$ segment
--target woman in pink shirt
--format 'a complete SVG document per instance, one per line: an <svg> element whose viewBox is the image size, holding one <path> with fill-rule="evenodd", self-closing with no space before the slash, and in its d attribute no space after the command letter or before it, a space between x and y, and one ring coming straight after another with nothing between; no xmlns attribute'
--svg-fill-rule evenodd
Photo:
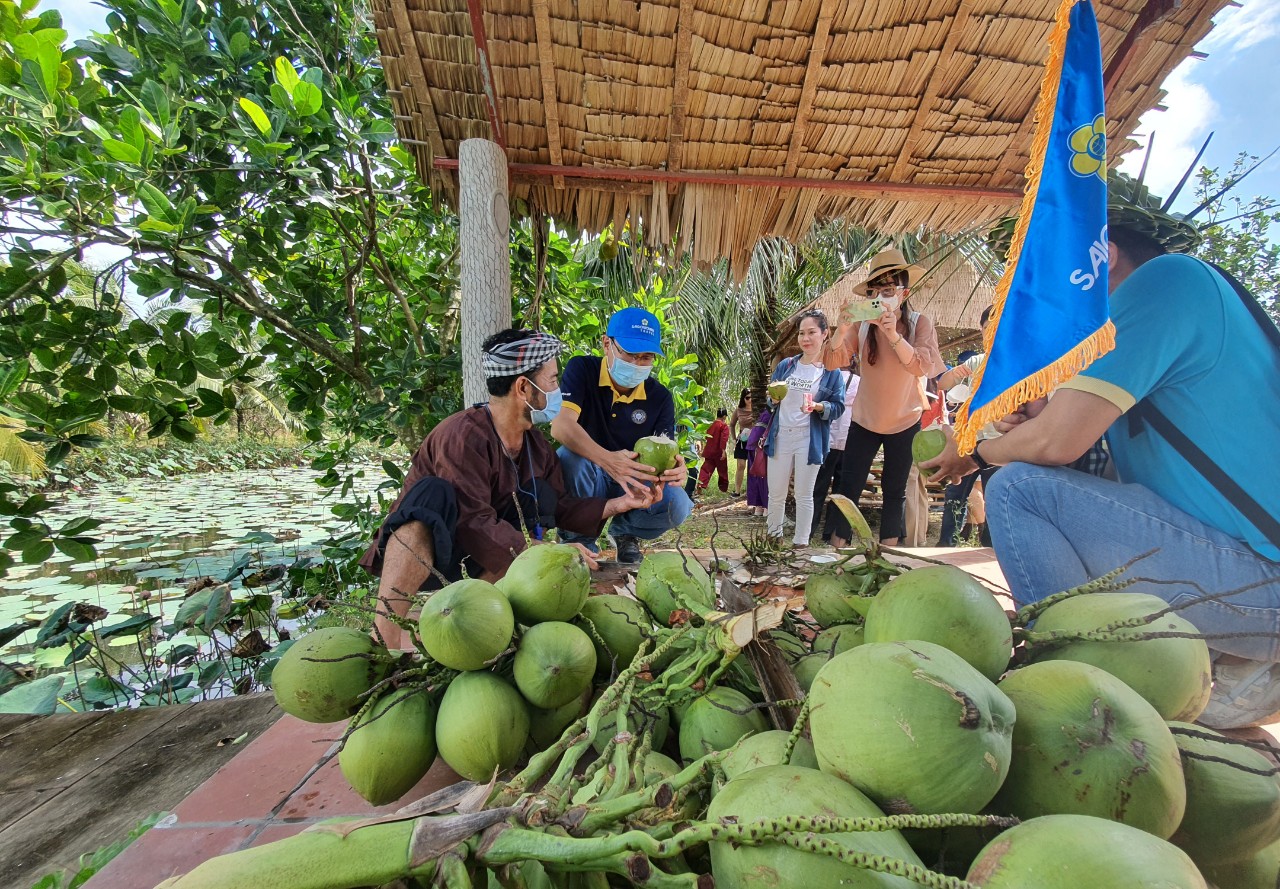
<svg viewBox="0 0 1280 889"><path fill-rule="evenodd" d="M932 320L911 310L907 302L912 287L925 272L921 267L908 263L900 252L889 248L873 258L867 280L854 291L880 301L883 311L877 320L847 327L843 346L858 355L862 378L852 407L850 426L836 492L858 501L877 453L884 448L880 542L895 546L905 534L905 495L911 464L911 444L926 404L923 382L945 371ZM848 544L850 533L848 523L838 514L831 528L830 542L838 547Z"/></svg>

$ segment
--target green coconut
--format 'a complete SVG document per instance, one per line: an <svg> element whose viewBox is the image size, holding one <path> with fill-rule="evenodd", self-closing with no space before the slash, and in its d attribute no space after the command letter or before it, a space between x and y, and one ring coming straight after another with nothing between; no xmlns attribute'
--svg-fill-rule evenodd
<svg viewBox="0 0 1280 889"><path fill-rule="evenodd" d="M1012 629L1004 609L992 594L968 573L957 567L941 565L913 569L891 579L873 600L866 617L865 630L867 643L918 640L932 642L955 652L991 681L996 681L1007 667L1012 651Z"/></svg>
<svg viewBox="0 0 1280 889"><path fill-rule="evenodd" d="M832 656L826 653L815 653L806 656L792 665L792 671L801 689L808 693L812 690L813 682L822 668L831 660Z"/></svg>
<svg viewBox="0 0 1280 889"><path fill-rule="evenodd" d="M931 460L941 455L946 446L947 438L944 432L940 428L922 429L916 432L912 440L912 461L917 464Z"/></svg>
<svg viewBox="0 0 1280 889"><path fill-rule="evenodd" d="M621 671L631 664L643 642L652 636L653 628L651 620L643 605L635 599L615 594L589 596L583 605L577 623L594 631L592 640L596 647L598 668L605 673L615 670Z"/></svg>
<svg viewBox="0 0 1280 889"><path fill-rule="evenodd" d="M648 787L677 775L681 770L681 766L669 757L657 751L650 751L645 757L642 766L641 778L644 786Z"/></svg>
<svg viewBox="0 0 1280 889"><path fill-rule="evenodd" d="M1174 739L1181 754L1187 789L1186 812L1171 841L1188 853L1200 868L1246 859L1280 839L1280 784L1273 772L1274 764L1260 752L1232 741L1209 729L1184 723L1171 723Z"/></svg>
<svg viewBox="0 0 1280 889"><path fill-rule="evenodd" d="M813 619L822 627L832 627L837 625L861 623L871 604L873 598L859 596L853 575L845 573L823 573L811 574L805 584L805 595L806 607Z"/></svg>
<svg viewBox="0 0 1280 889"><path fill-rule="evenodd" d="M700 614L712 608L716 602L711 578L695 558L676 551L663 551L648 554L636 574L636 598L641 601L661 626L668 627L673 612L679 609Z"/></svg>
<svg viewBox="0 0 1280 889"><path fill-rule="evenodd" d="M436 705L424 691L412 689L396 689L380 697L369 710L352 722L338 757L340 769L348 782L366 801L376 806L386 805L399 799L425 776L436 756L435 729Z"/></svg>
<svg viewBox="0 0 1280 889"><path fill-rule="evenodd" d="M818 633L812 644L812 652L816 654L823 654L832 655L839 654L858 646L867 641L865 637L865 625L857 625L847 624L829 627Z"/></svg>
<svg viewBox="0 0 1280 889"><path fill-rule="evenodd" d="M436 740L439 754L452 769L464 778L479 782L488 782L496 770L506 770L516 763L528 737L530 721L526 703L517 690L505 680L487 671L463 672L450 682L441 701L436 722Z"/></svg>
<svg viewBox="0 0 1280 889"><path fill-rule="evenodd" d="M729 781L716 795L707 810L707 821L738 823L784 816L850 818L882 817L884 813L863 794L837 778L812 769L788 765L772 765L746 771ZM832 857L796 849L774 842L746 846L730 842L714 842L710 844L713 878L718 889L814 889L839 886L848 889L916 889L917 884L907 879L847 865ZM922 863L898 831L823 834L823 838L847 850L894 859L918 866Z"/></svg>
<svg viewBox="0 0 1280 889"><path fill-rule="evenodd" d="M785 380L771 381L767 387L768 396L776 402L782 401L786 396L789 390L789 385Z"/></svg>
<svg viewBox="0 0 1280 889"><path fill-rule="evenodd" d="M577 698L560 707L551 709L529 707L530 726L529 737L530 743L535 750L547 749L560 738L569 725L588 712L592 697L592 691L589 687Z"/></svg>
<svg viewBox="0 0 1280 889"><path fill-rule="evenodd" d="M590 687L596 668L596 652L592 641L583 630L571 624L557 621L546 621L528 628L521 637L514 659L514 677L517 688L531 705L545 709L557 708L574 700Z"/></svg>
<svg viewBox="0 0 1280 889"><path fill-rule="evenodd" d="M511 642L515 625L511 606L505 595L492 584L478 579L464 579L451 584L431 595L422 607L419 623L419 633L424 648L433 659L451 669L463 671L478 670L507 649Z"/></svg>
<svg viewBox="0 0 1280 889"><path fill-rule="evenodd" d="M1175 846L1134 827L1104 819L1082 815L1062 814L1033 818L1002 833L981 852L965 879L984 889L1135 889L1142 886L1157 889L1206 889L1206 883L1188 856Z"/></svg>
<svg viewBox="0 0 1280 889"><path fill-rule="evenodd" d="M811 741L803 737L798 738L793 748L789 759L784 755L792 733L779 730L770 730L748 737L722 761L721 765L726 777L730 780L747 771L772 765L789 765L817 770L818 766Z"/></svg>
<svg viewBox="0 0 1280 889"><path fill-rule="evenodd" d="M1074 661L1045 661L1010 672L999 685L1017 709L1018 717L1013 736L1013 757L1007 780L992 805L995 811L1025 819L1052 814L1079 814L1111 819L1145 830L1165 840L1172 835L1184 815L1186 790L1177 744L1165 723L1147 701L1114 676L1095 667Z"/></svg>
<svg viewBox="0 0 1280 889"><path fill-rule="evenodd" d="M682 759L691 762L711 752L729 748L745 736L756 734L767 730L767 722L762 714L745 695L731 688L717 686L695 700L681 716L679 728L679 748Z"/></svg>
<svg viewBox="0 0 1280 889"><path fill-rule="evenodd" d="M1032 656L1037 660L1063 659L1091 664L1121 679L1153 705L1166 721L1195 721L1209 701L1212 682L1210 654L1205 640L1194 638L1170 638L1140 639L1145 632L1198 633L1197 629L1182 616L1171 612L1146 625L1114 632L1119 641L1070 641L1036 646ZM1146 617L1169 606L1157 596L1134 593L1098 593L1071 597L1051 606L1038 617L1034 629L1037 633L1081 634L1095 632L1115 622Z"/></svg>
<svg viewBox="0 0 1280 889"><path fill-rule="evenodd" d="M1268 846L1246 859L1219 865L1206 865L1201 871L1211 884L1219 889L1276 889L1280 884L1280 840Z"/></svg>
<svg viewBox="0 0 1280 889"><path fill-rule="evenodd" d="M541 544L528 547L513 560L505 575L496 585L506 596L519 623L530 626L545 621L570 621L580 612L591 590L590 570L579 547L563 544Z"/></svg>
<svg viewBox="0 0 1280 889"><path fill-rule="evenodd" d="M637 462L651 468L659 475L676 466L678 453L678 446L676 442L667 436L647 436L636 441L633 449L637 455Z"/></svg>
<svg viewBox="0 0 1280 889"><path fill-rule="evenodd" d="M330 627L317 630L300 638L280 657L271 675L272 688L277 703L286 713L308 722L325 723L340 721L354 714L360 707L363 695L388 674L392 661L386 649L376 643L365 633L346 627Z"/></svg>
<svg viewBox="0 0 1280 889"><path fill-rule="evenodd" d="M929 641L867 643L830 659L817 676L809 693L811 734L820 768L853 784L891 814L976 813L993 798L1008 772L1015 713L1007 696L958 655Z"/></svg>

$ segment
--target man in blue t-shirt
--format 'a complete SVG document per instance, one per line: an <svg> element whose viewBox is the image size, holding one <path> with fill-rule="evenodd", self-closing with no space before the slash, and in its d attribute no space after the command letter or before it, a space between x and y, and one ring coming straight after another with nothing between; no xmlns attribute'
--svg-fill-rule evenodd
<svg viewBox="0 0 1280 889"><path fill-rule="evenodd" d="M688 472L681 455L676 466L659 476L636 460L635 443L648 436L675 437L675 407L671 393L649 375L655 360L661 353L661 324L654 315L638 307L620 310L610 317L602 343L603 357L579 356L568 361L561 377L564 410L552 422L551 433L561 444L558 453L569 493L574 496L613 496L651 484L662 485L662 500L648 508L622 513L613 519L609 530L616 543L618 562L636 564L644 558L638 541L653 539L682 524L692 510L692 502L683 488ZM596 551L595 540L565 536Z"/></svg>
<svg viewBox="0 0 1280 889"><path fill-rule="evenodd" d="M972 457L958 457L954 444L923 467L939 469L934 479L956 478L990 465L1004 465L987 490L988 518L996 554L1015 600L1023 605L1086 582L1155 549L1128 573L1164 583L1142 582L1128 588L1166 599L1206 637L1214 657L1214 693L1200 721L1216 728L1236 728L1270 722L1280 710L1280 548L1230 500L1149 423L1137 421L1136 404L1157 409L1271 516L1280 515L1280 468L1273 457L1280 447L1280 354L1229 282L1204 261L1166 253L1160 242L1113 209L1109 222L1111 307L1117 346L1045 400L1030 404L998 425L1004 436L980 442ZM1104 434L1120 480L1113 481L1065 468ZM1252 585L1257 586L1212 602L1206 598Z"/></svg>

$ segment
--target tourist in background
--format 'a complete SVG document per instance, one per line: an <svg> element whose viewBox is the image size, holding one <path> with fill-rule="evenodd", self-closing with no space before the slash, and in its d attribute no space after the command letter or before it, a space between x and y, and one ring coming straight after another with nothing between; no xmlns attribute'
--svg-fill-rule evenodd
<svg viewBox="0 0 1280 889"><path fill-rule="evenodd" d="M820 523L820 536L825 538L831 525L830 516L835 509L826 502L834 481L840 470L851 416L850 409L857 392L859 377L856 372L856 356L849 368L841 372L845 385L845 411L831 423L830 436L830 450L819 471L815 485L814 499L815 507L815 522Z"/></svg>
<svg viewBox="0 0 1280 889"><path fill-rule="evenodd" d="M767 433L772 420L772 413L769 408L765 408L760 413L750 431L745 446L748 453L747 504L751 516L762 517L766 515L768 503L767 458L761 449L763 441Z"/></svg>
<svg viewBox="0 0 1280 889"><path fill-rule="evenodd" d="M734 496L740 495L743 491L744 480L750 456L746 446L746 442L756 419L753 409L752 399L749 389L743 388L741 392L737 408L730 421L730 436L734 443L735 475L733 489Z"/></svg>
<svg viewBox="0 0 1280 889"><path fill-rule="evenodd" d="M727 409L719 408L715 419L709 428L701 452L701 466L698 477L698 492L704 492L710 483L713 473L718 474L718 487L723 494L729 491L727 450L730 433L729 427L725 421L728 414Z"/></svg>
<svg viewBox="0 0 1280 889"><path fill-rule="evenodd" d="M771 384L786 382L787 393L779 400L764 443L764 450L768 457L768 484L769 498L767 533L778 538L783 534L786 501L793 474L795 479L796 519L792 541L795 546L808 546L812 526L815 480L830 448L830 424L844 412L844 382L838 369L825 369L820 359L827 338L828 321L821 311L811 309L801 314L798 327L798 341L801 353L781 361L772 374Z"/></svg>
<svg viewBox="0 0 1280 889"><path fill-rule="evenodd" d="M880 300L882 312L876 322L863 322L847 329L845 346L854 350L859 357L860 385L854 404L837 491L857 502L865 486L874 458L883 446L884 462L881 479L882 505L879 537L882 543L896 546L906 534L905 507L907 482L913 462L911 445L927 403L923 381L944 372L933 321L909 308L908 300L912 289L925 270L908 262L898 250L887 249L873 258L867 280L853 289L861 295ZM849 542L850 528L842 516L836 515L830 541L838 547Z"/></svg>
<svg viewBox="0 0 1280 889"><path fill-rule="evenodd" d="M968 518L970 498L976 482L980 479L984 488L998 467L991 468L967 475L957 482L946 484L939 547L957 547L961 530ZM971 379L985 357L985 352L962 353L956 366L938 377L939 388L947 393L948 401L963 403L971 393ZM972 523L979 531L979 542L984 546L991 546L990 536L985 524L985 510L982 510L982 517ZM989 424L978 432L978 441L994 439L999 436L993 424ZM980 329L984 335L993 308L989 306L980 315Z"/></svg>

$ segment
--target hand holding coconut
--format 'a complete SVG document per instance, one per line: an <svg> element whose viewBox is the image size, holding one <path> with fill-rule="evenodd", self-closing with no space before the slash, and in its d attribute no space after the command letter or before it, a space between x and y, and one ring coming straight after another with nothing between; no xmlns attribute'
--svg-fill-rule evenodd
<svg viewBox="0 0 1280 889"><path fill-rule="evenodd" d="M626 492L638 492L659 480L658 474L649 466L637 460L637 452L629 450L605 452L605 456L598 462L602 470Z"/></svg>

